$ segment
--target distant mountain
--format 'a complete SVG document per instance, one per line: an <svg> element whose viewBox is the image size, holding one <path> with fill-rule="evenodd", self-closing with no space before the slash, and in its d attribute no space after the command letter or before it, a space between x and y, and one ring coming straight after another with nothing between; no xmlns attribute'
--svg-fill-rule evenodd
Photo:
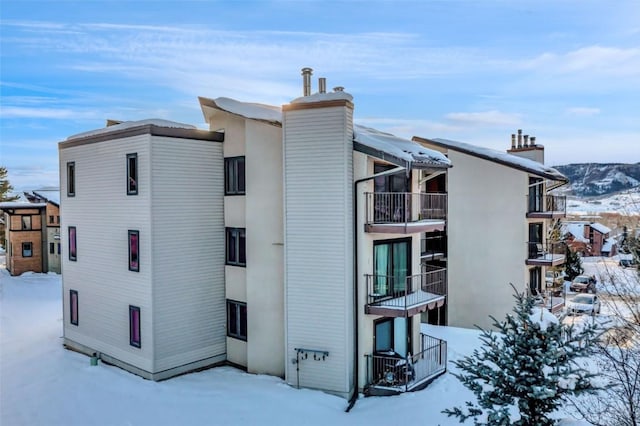
<svg viewBox="0 0 640 426"><path fill-rule="evenodd" d="M611 163L584 163L580 164L573 164L552 166L569 178L570 184L560 188L560 192L578 197L588 197L605 196L625 190L640 186L640 163L631 164Z"/></svg>

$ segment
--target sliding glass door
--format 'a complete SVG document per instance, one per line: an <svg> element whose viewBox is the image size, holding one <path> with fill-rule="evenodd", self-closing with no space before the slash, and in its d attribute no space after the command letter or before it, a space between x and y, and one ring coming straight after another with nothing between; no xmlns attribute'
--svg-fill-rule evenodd
<svg viewBox="0 0 640 426"><path fill-rule="evenodd" d="M404 240L384 241L374 243L374 259L375 291L380 297L389 296L396 297L404 294L407 289L407 278L410 274L410 248L411 239L402 239Z"/></svg>

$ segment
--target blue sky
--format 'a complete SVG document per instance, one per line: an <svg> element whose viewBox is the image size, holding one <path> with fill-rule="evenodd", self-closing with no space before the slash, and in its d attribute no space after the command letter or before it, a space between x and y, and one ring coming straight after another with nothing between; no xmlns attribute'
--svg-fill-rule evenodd
<svg viewBox="0 0 640 426"><path fill-rule="evenodd" d="M58 184L57 144L70 135L104 126L106 118L125 120L163 118L206 127L196 97L231 97L239 100L281 105L302 94L300 68L307 66L314 69L314 92L318 77L327 77L327 87L342 86L354 96L356 121L401 136L443 137L502 150L510 145L510 134L521 128L544 145L547 165L577 162L640 162L640 1L603 1L432 0L420 1L144 1L52 1L2 0L0 15L0 164L7 166L11 183L19 190Z"/></svg>

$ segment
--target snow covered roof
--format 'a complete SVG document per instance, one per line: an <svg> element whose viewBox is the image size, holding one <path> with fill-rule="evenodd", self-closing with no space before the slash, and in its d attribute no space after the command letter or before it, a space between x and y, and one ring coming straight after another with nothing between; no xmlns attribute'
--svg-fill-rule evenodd
<svg viewBox="0 0 640 426"><path fill-rule="evenodd" d="M43 188L32 191L34 194L51 202L59 206L60 204L60 192L59 188Z"/></svg>
<svg viewBox="0 0 640 426"><path fill-rule="evenodd" d="M568 178L556 170L541 163L504 152L477 146L462 142L439 138L430 139L414 137L414 140L422 140L427 143L431 143L445 148L461 152L501 164L556 181L568 182Z"/></svg>
<svg viewBox="0 0 640 426"><path fill-rule="evenodd" d="M592 222L594 223L590 223L591 228L592 228L599 232L603 234L607 234L611 232L611 229L606 226L596 222Z"/></svg>
<svg viewBox="0 0 640 426"><path fill-rule="evenodd" d="M152 125L160 127L175 128L190 129L192 130L197 129L195 126L187 124L161 119L144 119L146 120L130 121L126 121L119 124L81 133L70 136L66 139L69 140L83 138L132 128L147 125Z"/></svg>
<svg viewBox="0 0 640 426"><path fill-rule="evenodd" d="M385 159L392 159L396 162L411 163L411 167L448 167L452 164L444 155L437 151L426 148L415 142L367 127L355 124L354 129L354 149ZM281 126L282 120L282 111L280 107L255 103L247 103L224 97L213 99L199 97L202 108L208 107L220 110L249 119L262 121ZM291 103L299 103L338 100L352 100L353 96L345 92L338 91L329 93L319 93L294 99Z"/></svg>
<svg viewBox="0 0 640 426"><path fill-rule="evenodd" d="M567 222L562 224L562 231L564 235L568 233L572 235L577 242L589 243L589 239L584 237L584 227L588 222Z"/></svg>
<svg viewBox="0 0 640 426"><path fill-rule="evenodd" d="M0 205L0 209L9 209L30 208L35 208L46 207L46 203L37 203L23 202L17 201L15 202L1 202Z"/></svg>

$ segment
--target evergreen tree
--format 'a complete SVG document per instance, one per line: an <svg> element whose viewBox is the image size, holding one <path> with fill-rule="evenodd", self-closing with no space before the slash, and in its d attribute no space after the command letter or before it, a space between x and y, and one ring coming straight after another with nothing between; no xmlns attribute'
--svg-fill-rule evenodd
<svg viewBox="0 0 640 426"><path fill-rule="evenodd" d="M584 272L582 265L581 259L577 252L574 252L567 244L566 249L565 272L566 280L572 281L576 277Z"/></svg>
<svg viewBox="0 0 640 426"><path fill-rule="evenodd" d="M0 166L0 202L9 201L15 201L19 199L19 196L14 196L10 194L13 190L13 188L10 184L7 178L7 170L5 166Z"/></svg>
<svg viewBox="0 0 640 426"><path fill-rule="evenodd" d="M555 424L548 415L556 410L569 396L595 392L597 388L590 381L595 376L577 365L577 359L592 354L592 343L597 339L595 326L587 326L579 331L563 324L546 309L535 307L532 297L516 292L514 314L508 314L502 323L492 317L497 332L480 329L482 346L471 355L452 363L463 372L454 375L475 394L477 402L466 402L466 407L456 407L442 411L450 416L456 417L462 422L473 417L475 425L502 425L541 426Z"/></svg>

